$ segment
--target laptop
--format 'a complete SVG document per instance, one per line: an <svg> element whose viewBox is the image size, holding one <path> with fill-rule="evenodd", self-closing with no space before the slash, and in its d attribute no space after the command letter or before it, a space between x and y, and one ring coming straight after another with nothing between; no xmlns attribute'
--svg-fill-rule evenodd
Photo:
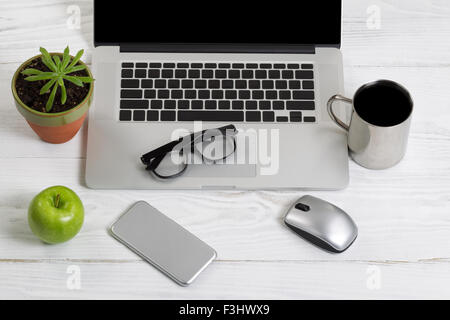
<svg viewBox="0 0 450 320"><path fill-rule="evenodd" d="M341 1L302 1L293 6L291 2L277 1L257 4L231 0L224 4L201 1L176 3L140 1L114 2L96 0L94 4L94 45L92 67L95 80L95 91L89 114L86 173L86 186L98 189L315 189L343 189L348 183L348 159L346 133L332 123L326 109L327 100L333 95L344 92L342 57L340 50L341 28ZM174 179L159 179L147 171L140 158L144 154L186 134L234 124L241 138L232 158L213 163L193 162L183 175ZM345 118L346 110L343 106L341 116Z"/></svg>

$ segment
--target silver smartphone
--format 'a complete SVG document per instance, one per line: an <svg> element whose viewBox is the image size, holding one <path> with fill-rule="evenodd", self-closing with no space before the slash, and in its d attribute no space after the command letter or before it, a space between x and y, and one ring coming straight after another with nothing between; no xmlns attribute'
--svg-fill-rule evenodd
<svg viewBox="0 0 450 320"><path fill-rule="evenodd" d="M192 283L195 279L217 256L215 250L191 233L150 205L144 201L140 201L135 204L115 222L111 225L110 230L112 236L129 248L172 279L180 285L186 286Z"/></svg>

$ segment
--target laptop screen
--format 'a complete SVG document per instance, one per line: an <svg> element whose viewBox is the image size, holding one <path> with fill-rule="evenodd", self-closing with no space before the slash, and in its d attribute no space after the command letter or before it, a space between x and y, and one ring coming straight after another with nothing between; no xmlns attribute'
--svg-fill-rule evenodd
<svg viewBox="0 0 450 320"><path fill-rule="evenodd" d="M94 39L95 45L105 45L157 43L202 44L230 44L309 45L313 44L338 46L340 42L341 30L341 0L289 1L282 0L272 1L247 1L243 0L211 1L194 0L190 1L116 1L94 0Z"/></svg>

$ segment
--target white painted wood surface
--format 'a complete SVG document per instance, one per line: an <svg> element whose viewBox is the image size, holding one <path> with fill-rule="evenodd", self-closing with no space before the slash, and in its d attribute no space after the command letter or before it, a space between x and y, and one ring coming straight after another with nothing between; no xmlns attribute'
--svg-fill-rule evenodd
<svg viewBox="0 0 450 320"><path fill-rule="evenodd" d="M40 45L52 50L62 50L67 43L74 50L86 48L86 62L90 62L92 43L92 1L34 0L0 0L0 145L0 298L99 298L188 299L241 298L282 299L450 298L450 4L447 0L379 1L344 0L343 46L346 94L350 95L360 84L383 77L397 80L409 88L416 103L408 152L404 161L394 168L383 171L369 171L350 162L351 182L346 190L334 192L309 192L339 205L351 214L359 226L360 234L353 246L342 255L331 255L316 249L286 229L282 224L281 217L290 204L304 192L223 192L113 191L91 190L84 185L86 134L85 128L71 141L63 145L50 145L39 140L15 109L10 90L11 77L21 62L37 53ZM190 288L180 288L110 237L106 230L107 226L134 202L141 199L147 201L212 245L218 251L218 258ZM80 195L86 207L86 222L80 234L70 242L60 245L44 245L31 234L27 224L27 206L32 197L43 188L56 184L68 185ZM77 265L81 273L81 290L69 290L67 267ZM71 4L81 8L81 29L69 29L66 24L71 15L66 12ZM381 17L380 29L369 29L367 9L372 5L379 6Z"/></svg>

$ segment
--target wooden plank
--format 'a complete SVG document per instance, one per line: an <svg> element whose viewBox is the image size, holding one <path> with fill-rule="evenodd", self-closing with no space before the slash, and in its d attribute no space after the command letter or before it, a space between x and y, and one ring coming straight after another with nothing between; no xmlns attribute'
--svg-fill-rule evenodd
<svg viewBox="0 0 450 320"><path fill-rule="evenodd" d="M90 263L75 261L52 261L31 263L4 262L0 264L0 299L55 299L178 299L350 299L450 299L450 284L449 261L394 264L301 262L280 263L276 262L216 262L206 269L189 288L180 287L145 262L113 263ZM69 290L75 286L74 275L79 275L80 290Z"/></svg>

